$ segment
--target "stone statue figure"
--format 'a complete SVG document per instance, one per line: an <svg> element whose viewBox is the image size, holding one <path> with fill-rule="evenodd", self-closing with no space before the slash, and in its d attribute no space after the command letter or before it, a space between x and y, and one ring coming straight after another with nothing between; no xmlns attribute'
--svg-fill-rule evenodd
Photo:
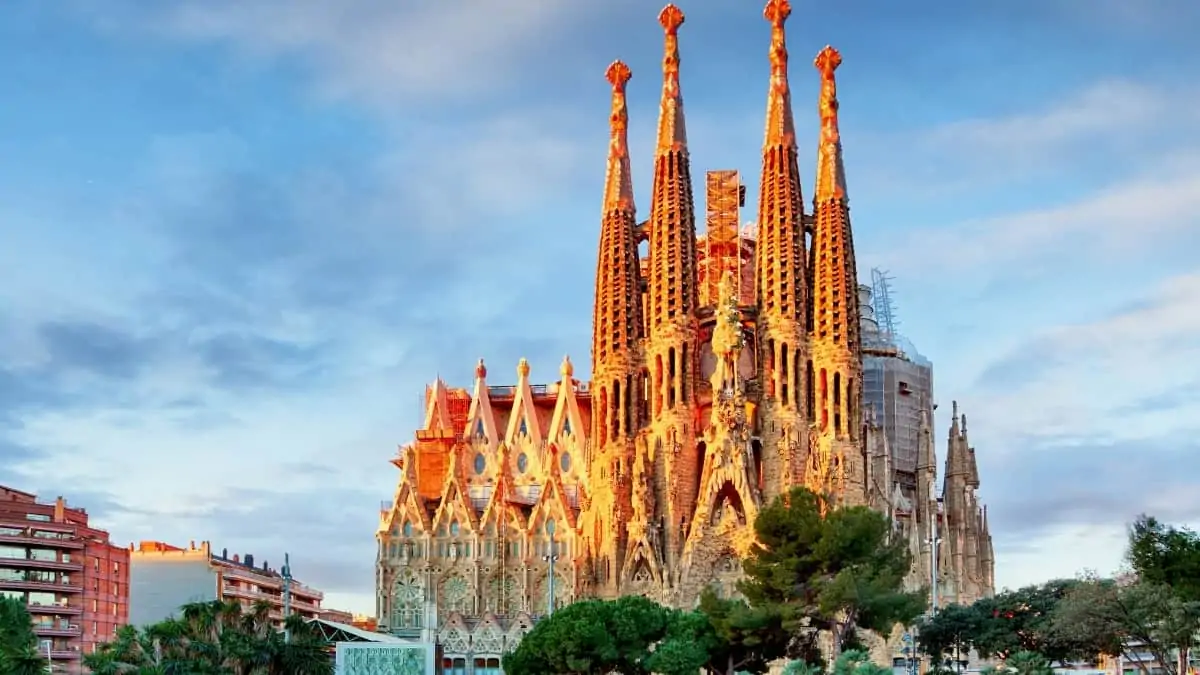
<svg viewBox="0 0 1200 675"><path fill-rule="evenodd" d="M740 311L737 305L732 273L727 270L718 285L717 321L713 331L711 344L716 360L716 364L711 381L715 401L720 396L732 396L736 385L737 362L743 343Z"/></svg>

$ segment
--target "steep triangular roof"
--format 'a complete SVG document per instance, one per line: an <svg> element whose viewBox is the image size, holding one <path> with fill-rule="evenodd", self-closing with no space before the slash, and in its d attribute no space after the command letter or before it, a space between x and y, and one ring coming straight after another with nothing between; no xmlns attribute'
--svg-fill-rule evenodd
<svg viewBox="0 0 1200 675"><path fill-rule="evenodd" d="M524 434L536 441L541 441L544 437L535 409L532 392L529 383L530 366L526 359L522 358L518 365L518 382L515 388L513 406L509 419L505 438L507 442L513 443Z"/></svg>
<svg viewBox="0 0 1200 675"><path fill-rule="evenodd" d="M467 423L463 433L464 438L486 438L489 449L494 450L501 440L492 409L486 379L487 371L484 361L480 359L476 368L476 375L473 393L467 417Z"/></svg>
<svg viewBox="0 0 1200 675"><path fill-rule="evenodd" d="M576 514L572 508L563 488L557 460L558 447L552 444L547 447L550 457L550 468L547 476L527 527L531 534L540 520L545 518L547 512L555 514L556 519L562 519L574 530L576 526Z"/></svg>
<svg viewBox="0 0 1200 675"><path fill-rule="evenodd" d="M462 477L460 458L464 449L461 445L456 445L451 449L450 464L447 470L447 479L441 495L441 500L433 519L434 524L440 524L446 514L456 507L462 511L472 531L476 531L478 524L478 517L465 490L466 481Z"/></svg>
<svg viewBox="0 0 1200 675"><path fill-rule="evenodd" d="M555 408L550 424L549 433L547 440L547 444L561 443L565 441L567 436L576 436L581 442L586 440L586 431L575 393L575 381L573 377L573 365L569 358L565 356L560 369L561 376ZM584 443L580 442L581 448Z"/></svg>
<svg viewBox="0 0 1200 675"><path fill-rule="evenodd" d="M422 429L427 430L442 430L449 429L453 426L448 399L448 393L444 382L439 376L432 385L426 408L425 418Z"/></svg>

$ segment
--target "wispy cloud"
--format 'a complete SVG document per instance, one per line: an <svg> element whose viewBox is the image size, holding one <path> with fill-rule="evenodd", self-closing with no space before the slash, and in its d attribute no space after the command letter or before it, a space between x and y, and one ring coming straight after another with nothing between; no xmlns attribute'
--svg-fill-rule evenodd
<svg viewBox="0 0 1200 675"><path fill-rule="evenodd" d="M169 39L225 45L254 60L291 64L300 63L314 71L316 89L327 98L365 102L395 111L399 106L429 107L437 101L472 101L504 89L522 74L520 69L571 39L572 26L584 26L602 11L611 11L611 3L586 2L562 4L523 0L502 5L426 3L385 4L362 2L325 3L314 0L281 3L275 0L219 0L215 2L182 2L150 10L134 2L121 13L106 5L104 13L94 12L93 19L110 30L127 32L133 27Z"/></svg>

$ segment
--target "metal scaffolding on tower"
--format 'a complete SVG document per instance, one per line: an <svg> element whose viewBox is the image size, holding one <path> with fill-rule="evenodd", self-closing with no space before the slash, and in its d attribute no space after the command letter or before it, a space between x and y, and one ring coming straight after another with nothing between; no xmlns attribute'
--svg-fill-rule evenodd
<svg viewBox="0 0 1200 675"><path fill-rule="evenodd" d="M740 207L744 205L745 189L741 184L739 172L735 170L720 170L706 172L706 232L704 240L703 285L701 289L700 305L705 306L716 305L719 283L727 271L733 274L735 297L741 297L740 233L739 228Z"/></svg>

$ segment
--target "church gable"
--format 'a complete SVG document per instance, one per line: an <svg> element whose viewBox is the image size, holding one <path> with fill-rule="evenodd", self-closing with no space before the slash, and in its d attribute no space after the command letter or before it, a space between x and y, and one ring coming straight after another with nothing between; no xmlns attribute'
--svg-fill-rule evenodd
<svg viewBox="0 0 1200 675"><path fill-rule="evenodd" d="M475 531L478 523L477 516L466 494L461 488L457 479L452 478L447 484L441 500L433 519L434 531L440 536L444 536L448 531L451 536L459 536L460 532L464 534Z"/></svg>
<svg viewBox="0 0 1200 675"><path fill-rule="evenodd" d="M506 434L506 440L509 444L514 446L518 443L528 443L533 444L540 443L544 438L541 422L536 409L528 379L530 368L527 360L522 358L518 365L518 382L515 388L512 411L509 416Z"/></svg>

